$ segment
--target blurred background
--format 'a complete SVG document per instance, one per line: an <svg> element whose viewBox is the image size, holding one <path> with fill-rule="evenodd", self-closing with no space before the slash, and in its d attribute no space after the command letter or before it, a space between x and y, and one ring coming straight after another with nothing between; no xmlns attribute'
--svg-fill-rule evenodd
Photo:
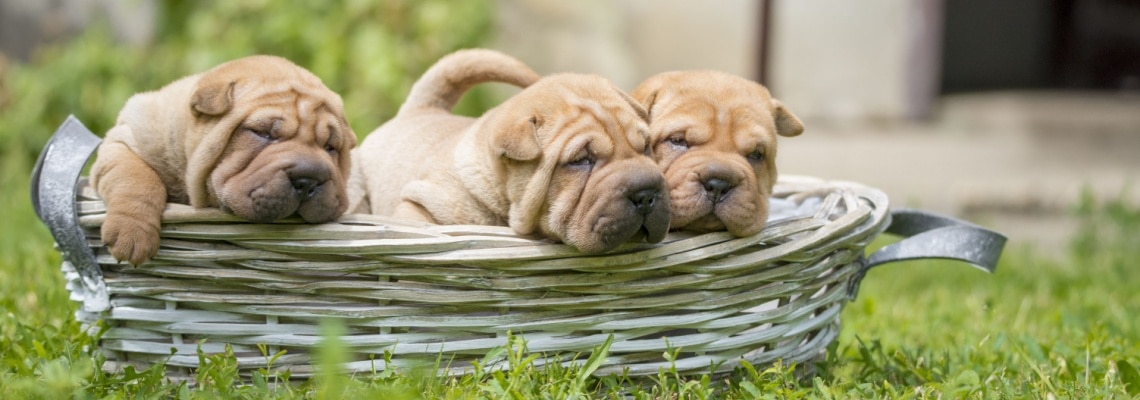
<svg viewBox="0 0 1140 400"><path fill-rule="evenodd" d="M1082 196L1140 202L1140 191L1133 190L1140 167L1140 0L865 0L722 0L707 2L676 0L408 0L331 2L266 0L212 2L135 0L0 0L0 149L3 189L26 191L27 172L49 135L68 114L74 114L98 134L107 130L127 97L234 58L259 52L284 56L313 71L344 98L350 123L362 137L394 113L414 79L441 55L465 47L492 47L516 56L542 73L572 71L602 74L628 91L654 73L679 69L718 69L764 83L807 124L804 136L781 139L780 172L856 181L885 190L896 206L914 206L967 218L998 229L1019 243L1037 243L1045 252L1066 241L1074 229L1073 210ZM497 103L509 89L481 88L465 98L458 112L474 115ZM26 207L25 193L5 196L4 209Z"/></svg>

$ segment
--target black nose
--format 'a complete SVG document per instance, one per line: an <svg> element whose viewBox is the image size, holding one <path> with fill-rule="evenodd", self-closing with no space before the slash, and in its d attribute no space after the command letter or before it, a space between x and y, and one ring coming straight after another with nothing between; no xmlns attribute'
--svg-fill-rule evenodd
<svg viewBox="0 0 1140 400"><path fill-rule="evenodd" d="M630 201L631 201L642 215L646 215L651 212L655 203L658 192L657 188L650 188L637 191L633 193L629 196Z"/></svg>
<svg viewBox="0 0 1140 400"><path fill-rule="evenodd" d="M703 181L703 185L715 202L719 201L723 195L734 187L734 185L725 180L717 178L711 178Z"/></svg>
<svg viewBox="0 0 1140 400"><path fill-rule="evenodd" d="M292 180L292 184L295 191L306 198L312 197L315 192L315 189L321 184L315 179L303 177L301 178L296 178Z"/></svg>
<svg viewBox="0 0 1140 400"><path fill-rule="evenodd" d="M329 172L327 168L323 168L317 164L313 163L299 163L288 171L288 176L293 187L296 193L301 196L303 200L313 197L319 189L329 178Z"/></svg>

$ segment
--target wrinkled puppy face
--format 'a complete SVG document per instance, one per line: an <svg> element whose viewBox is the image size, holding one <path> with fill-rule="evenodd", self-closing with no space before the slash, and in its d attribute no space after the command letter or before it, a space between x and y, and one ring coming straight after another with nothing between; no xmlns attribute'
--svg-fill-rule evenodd
<svg viewBox="0 0 1140 400"><path fill-rule="evenodd" d="M737 236L748 236L761 231L768 217L768 200L777 176L775 163L777 135L794 136L803 132L803 125L779 101L772 99L765 88L753 82L727 74L709 71L664 73L651 78L634 91L634 97L645 104L650 114L651 145L653 157L663 172L668 183L672 209L672 227L676 229L703 232L726 230Z"/></svg>
<svg viewBox="0 0 1140 400"><path fill-rule="evenodd" d="M341 100L310 73L282 59L265 58L207 74L202 79L192 102L200 122L216 125L211 129L228 129L228 138L207 178L207 191L219 207L253 222L269 222L296 214L309 224L331 221L343 214L347 206L345 181L350 170L350 151L355 145L355 136L345 120Z"/></svg>
<svg viewBox="0 0 1140 400"><path fill-rule="evenodd" d="M564 74L548 76L510 100L509 112L500 117L512 122L515 128L503 131L495 141L506 159L507 194L511 204L510 225L520 233L540 232L588 253L607 251L638 236L654 244L663 239L669 224L669 203L662 174L647 154L648 133L644 110L638 103L603 78L587 75Z"/></svg>

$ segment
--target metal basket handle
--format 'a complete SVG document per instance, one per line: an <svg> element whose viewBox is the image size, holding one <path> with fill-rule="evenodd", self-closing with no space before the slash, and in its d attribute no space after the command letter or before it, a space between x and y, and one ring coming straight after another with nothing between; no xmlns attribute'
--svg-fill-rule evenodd
<svg viewBox="0 0 1140 400"><path fill-rule="evenodd" d="M38 158L32 172L30 192L33 207L38 217L49 229L58 245L65 263L70 263L80 275L83 288L83 309L89 312L99 312L109 308L109 295L103 279L102 272L88 243L83 229L79 226L76 207L77 183L86 163L102 140L95 135L73 116L69 116L48 141Z"/></svg>
<svg viewBox="0 0 1140 400"><path fill-rule="evenodd" d="M961 261L990 273L994 272L1007 238L996 232L962 220L913 209L898 209L891 212L891 223L885 231L905 238L900 241L883 247L861 261L861 268L851 279L848 289L848 296L855 297L860 283L868 270L880 265L893 262L922 259L947 259Z"/></svg>

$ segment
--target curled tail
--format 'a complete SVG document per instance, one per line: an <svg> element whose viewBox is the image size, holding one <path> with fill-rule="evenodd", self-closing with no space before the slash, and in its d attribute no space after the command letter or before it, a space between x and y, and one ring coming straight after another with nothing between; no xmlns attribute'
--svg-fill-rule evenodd
<svg viewBox="0 0 1140 400"><path fill-rule="evenodd" d="M485 49L467 49L452 53L442 58L429 68L413 86L408 97L400 109L399 114L409 110L428 108L450 111L466 91L478 84L488 82L498 82L511 84L523 88L528 87L541 77L529 67L517 59L497 51Z"/></svg>

